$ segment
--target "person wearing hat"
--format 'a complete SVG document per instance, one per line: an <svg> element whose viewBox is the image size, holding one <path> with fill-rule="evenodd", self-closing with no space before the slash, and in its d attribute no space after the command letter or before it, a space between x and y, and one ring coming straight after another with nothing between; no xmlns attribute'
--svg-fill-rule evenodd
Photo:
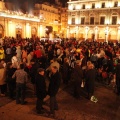
<svg viewBox="0 0 120 120"><path fill-rule="evenodd" d="M74 96L75 98L79 98L80 96L80 90L82 82L83 76L83 72L81 66L81 60L77 60L76 63L75 67L73 71L74 87Z"/></svg>
<svg viewBox="0 0 120 120"><path fill-rule="evenodd" d="M37 97L36 108L38 114L42 114L43 113L42 109L43 101L46 96L46 86L44 74L44 69L42 68L38 68L38 71L36 76L35 79L36 83L35 81L36 85L36 93Z"/></svg>
<svg viewBox="0 0 120 120"><path fill-rule="evenodd" d="M118 59L118 63L116 67L115 73L116 75L116 81L117 91L117 95L120 95L120 59Z"/></svg>

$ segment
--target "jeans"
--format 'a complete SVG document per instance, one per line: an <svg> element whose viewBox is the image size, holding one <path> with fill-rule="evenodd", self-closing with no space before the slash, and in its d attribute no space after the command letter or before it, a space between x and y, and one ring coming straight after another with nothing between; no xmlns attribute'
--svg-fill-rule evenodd
<svg viewBox="0 0 120 120"><path fill-rule="evenodd" d="M25 91L26 85L23 83L17 83L16 86L16 103L19 103L20 101L20 97L21 99L21 103L24 103L25 97Z"/></svg>
<svg viewBox="0 0 120 120"><path fill-rule="evenodd" d="M58 109L58 105L56 100L56 96L50 96L50 113L53 114L56 112L54 111Z"/></svg>

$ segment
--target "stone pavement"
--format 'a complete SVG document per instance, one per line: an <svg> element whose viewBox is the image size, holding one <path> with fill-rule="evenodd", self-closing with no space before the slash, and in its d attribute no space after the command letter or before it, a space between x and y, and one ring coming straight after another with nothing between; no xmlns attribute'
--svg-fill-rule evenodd
<svg viewBox="0 0 120 120"><path fill-rule="evenodd" d="M91 102L91 101L86 99L85 97L85 93L83 92L81 92L81 98L79 99L74 98L72 92L73 94L73 89L71 85L69 86L60 92L59 93L57 96L57 98L59 105L59 109L56 113L56 119L59 120L120 120L120 97L116 95L113 91L113 90L106 88L105 86L99 85L95 88L95 95L98 99L98 102L96 103Z"/></svg>
<svg viewBox="0 0 120 120"><path fill-rule="evenodd" d="M15 101L14 101L10 103L9 103L6 105L1 107L0 110L0 120L52 120L54 119L43 117L45 116L40 116L33 112L35 111L32 111L36 108L34 108L35 106L34 101L30 101L32 102L27 105L16 105ZM29 100L28 102L30 102Z"/></svg>
<svg viewBox="0 0 120 120"><path fill-rule="evenodd" d="M57 100L59 105L59 109L56 113L54 120L120 120L120 97L119 97L111 90L103 86L99 85L98 84L95 90L95 95L98 99L98 103L94 103L88 100L84 97L84 91L82 94L81 92L82 96L80 99L75 99L72 94L73 93L73 89L72 84L71 84L66 87L67 88L63 87L60 90L60 91L57 96ZM53 118L51 118L45 117L49 111L49 97L47 96L45 100L46 102L47 103L43 106L45 109L46 114L45 114L42 116L36 114L35 107L36 98L32 93L31 95L32 91L33 93L32 86L29 85L29 89L27 91L27 96L26 100L28 101L28 104L24 105L16 104L15 101L9 102L11 101L8 101L9 103L0 107L0 120L34 120L32 119L39 120L53 120Z"/></svg>
<svg viewBox="0 0 120 120"><path fill-rule="evenodd" d="M53 118L52 118L44 117L48 115L49 111L49 105L42 106L45 108L45 114L43 114L43 116L40 115L36 113L35 107L36 103L36 98L33 91L33 87L32 84L28 83L27 86L27 94L26 101L29 102L25 105L17 104L16 103L15 99L14 101L10 99L7 97L0 97L0 120L35 120L33 119L38 120L53 120ZM43 100L46 101L49 99L49 96L45 96L47 97ZM64 85L62 85L59 91L61 91L64 87ZM47 82L47 89L48 87L48 80Z"/></svg>

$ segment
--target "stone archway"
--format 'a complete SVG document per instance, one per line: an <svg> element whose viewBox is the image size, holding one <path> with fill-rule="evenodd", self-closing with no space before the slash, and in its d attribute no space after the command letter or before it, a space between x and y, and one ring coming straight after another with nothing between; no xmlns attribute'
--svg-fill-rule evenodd
<svg viewBox="0 0 120 120"><path fill-rule="evenodd" d="M4 30L2 25L0 25L0 37L1 39L4 35Z"/></svg>
<svg viewBox="0 0 120 120"><path fill-rule="evenodd" d="M22 38L22 26L18 24L17 26L16 24L16 38Z"/></svg>
<svg viewBox="0 0 120 120"><path fill-rule="evenodd" d="M108 40L113 41L117 41L117 32L115 31L110 31L109 35Z"/></svg>
<svg viewBox="0 0 120 120"><path fill-rule="evenodd" d="M32 38L36 38L37 36L37 30L34 26L33 28L32 26L31 33Z"/></svg>
<svg viewBox="0 0 120 120"><path fill-rule="evenodd" d="M90 41L94 41L95 37L94 29L93 31L92 29L88 31L88 40Z"/></svg>

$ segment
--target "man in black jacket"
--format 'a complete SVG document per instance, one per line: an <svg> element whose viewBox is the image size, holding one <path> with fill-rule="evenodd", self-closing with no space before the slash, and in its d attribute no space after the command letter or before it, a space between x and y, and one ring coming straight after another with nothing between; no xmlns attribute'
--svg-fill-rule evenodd
<svg viewBox="0 0 120 120"><path fill-rule="evenodd" d="M53 116L54 116L55 112L55 110L58 110L58 105L56 99L56 95L59 89L61 80L61 76L59 72L58 73L58 68L55 66L54 65L51 69L52 73L50 78L50 82L48 90L48 94L50 95L50 115Z"/></svg>
<svg viewBox="0 0 120 120"><path fill-rule="evenodd" d="M117 94L120 95L120 60L119 58L118 63L116 67L116 82L117 90Z"/></svg>
<svg viewBox="0 0 120 120"><path fill-rule="evenodd" d="M83 72L81 66L81 60L77 60L76 63L73 73L74 85L74 97L79 99L80 95L81 86L83 77Z"/></svg>
<svg viewBox="0 0 120 120"><path fill-rule="evenodd" d="M42 114L44 112L41 111L42 109L43 100L46 96L46 85L44 75L44 69L40 68L38 70L38 74L37 74L35 79L36 83L36 93L37 97L36 108L38 114Z"/></svg>

